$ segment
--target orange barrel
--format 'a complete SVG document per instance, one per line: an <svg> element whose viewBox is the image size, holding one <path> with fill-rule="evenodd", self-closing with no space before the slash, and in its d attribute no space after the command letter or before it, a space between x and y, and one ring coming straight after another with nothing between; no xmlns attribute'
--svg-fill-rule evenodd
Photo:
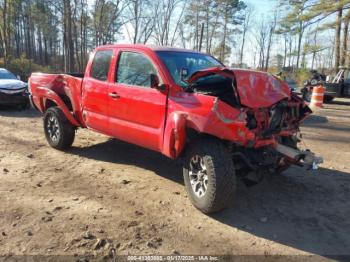
<svg viewBox="0 0 350 262"><path fill-rule="evenodd" d="M312 95L311 99L310 104L309 106L314 108L317 107L322 108L323 106L324 95L325 89L324 87L320 85L321 86L315 86L313 89Z"/></svg>

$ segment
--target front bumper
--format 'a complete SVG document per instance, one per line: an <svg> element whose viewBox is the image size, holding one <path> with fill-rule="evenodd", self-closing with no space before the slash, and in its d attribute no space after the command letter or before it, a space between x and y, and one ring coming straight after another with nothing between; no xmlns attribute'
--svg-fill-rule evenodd
<svg viewBox="0 0 350 262"><path fill-rule="evenodd" d="M298 165L303 166L307 169L318 169L318 166L323 163L323 158L319 156L317 156L312 152L309 150L303 150L303 151L284 145L280 144L276 144L275 150L284 156L288 158L291 163Z"/></svg>
<svg viewBox="0 0 350 262"><path fill-rule="evenodd" d="M20 93L8 94L0 91L0 105L22 105L28 103L28 93L25 91Z"/></svg>

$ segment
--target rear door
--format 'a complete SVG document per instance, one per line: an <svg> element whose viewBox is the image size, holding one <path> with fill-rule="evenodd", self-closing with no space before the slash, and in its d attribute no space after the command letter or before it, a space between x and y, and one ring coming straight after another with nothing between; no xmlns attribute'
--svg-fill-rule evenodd
<svg viewBox="0 0 350 262"><path fill-rule="evenodd" d="M156 64L152 58L141 52L125 50L119 50L114 77L114 81L109 88L109 102L110 130L113 136L126 141L148 148L159 151L161 149L166 107L166 102L167 96L165 92L161 92L151 87L150 82L150 74L157 74L161 82L162 81Z"/></svg>
<svg viewBox="0 0 350 262"><path fill-rule="evenodd" d="M82 95L83 117L86 124L88 128L104 133L108 133L108 88L109 84L111 63L113 56L113 49L108 49L104 50L97 50L95 54L89 71L87 67L87 72L84 77Z"/></svg>

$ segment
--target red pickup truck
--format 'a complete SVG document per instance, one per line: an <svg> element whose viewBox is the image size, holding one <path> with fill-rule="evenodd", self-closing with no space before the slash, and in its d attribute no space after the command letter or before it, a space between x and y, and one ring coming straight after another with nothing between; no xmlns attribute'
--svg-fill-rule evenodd
<svg viewBox="0 0 350 262"><path fill-rule="evenodd" d="M157 151L172 159L176 159L183 155L183 173L186 189L194 206L206 213L218 211L225 207L234 196L238 179L257 180L266 172L281 172L292 164L316 167L321 160L308 150L302 151L297 148L299 126L302 120L312 112L302 100L291 92L287 84L270 74L263 72L228 68L211 56L190 50L140 45L109 45L98 47L91 55L84 75L54 74L33 73L29 80L30 97L33 105L44 114L44 130L48 143L54 148L62 150L72 146L77 128L87 128L109 136Z"/></svg>

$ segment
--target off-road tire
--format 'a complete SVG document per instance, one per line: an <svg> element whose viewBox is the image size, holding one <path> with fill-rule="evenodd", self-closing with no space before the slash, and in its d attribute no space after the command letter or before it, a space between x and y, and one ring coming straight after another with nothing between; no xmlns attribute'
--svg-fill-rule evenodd
<svg viewBox="0 0 350 262"><path fill-rule="evenodd" d="M233 199L236 191L237 183L234 166L230 153L221 141L213 138L200 138L192 142L187 148L184 159L183 173L186 190L193 205L198 209L204 213L210 213L217 212L227 207ZM196 156L200 156L202 158L206 168L206 173L208 177L208 182L206 192L202 197L198 197L195 193L191 185L189 171L190 173L190 167L191 159Z"/></svg>
<svg viewBox="0 0 350 262"><path fill-rule="evenodd" d="M58 107L50 107L50 108L46 110L43 120L44 124L44 130L46 138L50 146L54 148L59 150L63 150L69 147L73 144L75 136L75 128L68 120L65 116L61 109ZM49 131L48 125L49 119L51 119L53 118L57 119L59 134L55 140L50 136Z"/></svg>

